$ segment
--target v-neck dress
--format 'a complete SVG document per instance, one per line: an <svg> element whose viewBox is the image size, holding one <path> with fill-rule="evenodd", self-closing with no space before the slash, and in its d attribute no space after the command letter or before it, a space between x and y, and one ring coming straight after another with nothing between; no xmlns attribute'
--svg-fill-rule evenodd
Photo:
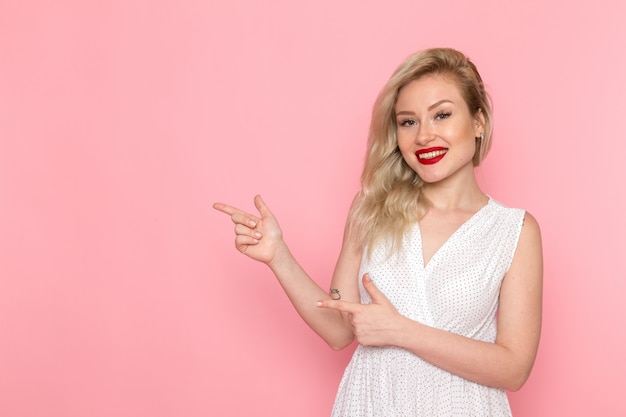
<svg viewBox="0 0 626 417"><path fill-rule="evenodd" d="M494 343L496 336L496 316L501 282L511 264L518 242L524 218L524 210L507 207L490 198L488 203L457 229L424 266L419 225L415 224L405 236L401 250L397 253L389 253L390 242L386 242L375 248L369 258L364 253L359 275L369 273L377 287L384 293L402 315L424 324L474 339ZM332 417L342 417L493 416L512 416L505 391L475 383L436 367L407 350L395 346L373 347L358 345L340 383L332 413ZM360 282L361 302L365 304L372 301Z"/></svg>

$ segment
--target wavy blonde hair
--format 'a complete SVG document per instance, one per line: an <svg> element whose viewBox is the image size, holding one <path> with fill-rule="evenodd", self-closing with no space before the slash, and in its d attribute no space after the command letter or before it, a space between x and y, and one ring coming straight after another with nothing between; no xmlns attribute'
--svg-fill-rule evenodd
<svg viewBox="0 0 626 417"><path fill-rule="evenodd" d="M350 217L349 230L356 233L360 244L368 247L369 254L381 238L392 238L392 250L400 245L403 237L409 226L419 220L427 211L429 204L422 194L423 181L405 161L398 147L395 108L399 92L407 84L426 75L436 75L443 76L456 83L470 111L474 115L481 111L485 121L484 137L476 140L476 150L473 160L474 166L478 166L488 153L491 144L492 130L492 114L490 101L481 78L474 64L461 52L448 48L433 48L410 55L396 70L380 92L373 108L365 164L361 179L361 190L354 202Z"/></svg>

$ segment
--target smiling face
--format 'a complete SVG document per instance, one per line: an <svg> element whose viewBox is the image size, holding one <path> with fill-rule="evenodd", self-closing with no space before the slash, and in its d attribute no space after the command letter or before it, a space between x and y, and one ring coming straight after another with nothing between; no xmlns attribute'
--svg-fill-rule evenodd
<svg viewBox="0 0 626 417"><path fill-rule="evenodd" d="M433 183L464 175L473 175L473 160L476 150L476 139L484 130L484 119L481 112L472 115L457 85L449 76L427 75L410 82L400 90L395 108L398 146L407 164L427 183Z"/></svg>

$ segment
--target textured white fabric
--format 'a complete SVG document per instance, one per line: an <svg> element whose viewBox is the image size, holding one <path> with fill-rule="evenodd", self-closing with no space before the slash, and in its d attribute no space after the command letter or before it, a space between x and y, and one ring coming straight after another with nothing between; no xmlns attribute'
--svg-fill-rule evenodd
<svg viewBox="0 0 626 417"><path fill-rule="evenodd" d="M501 282L512 261L523 223L524 211L506 207L490 198L488 203L463 224L444 244L424 268L420 230L417 224L407 233L400 253L389 255L389 241L375 249L370 259L364 255L359 275L369 272L375 284L389 299L401 314L424 324L479 340L494 342L496 335L496 313ZM367 347L359 345L346 369L340 384L332 414L333 417L470 416L511 416L507 395L503 390L487 387L464 379L434 366L408 351L397 347ZM370 303L371 298L360 283L361 303Z"/></svg>

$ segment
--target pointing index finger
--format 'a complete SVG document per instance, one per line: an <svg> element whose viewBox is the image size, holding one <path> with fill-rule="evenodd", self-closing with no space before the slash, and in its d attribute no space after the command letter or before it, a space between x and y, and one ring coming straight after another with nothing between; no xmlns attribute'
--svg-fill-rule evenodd
<svg viewBox="0 0 626 417"><path fill-rule="evenodd" d="M254 228L260 219L241 210L229 205L221 203L214 203L213 208L226 214L230 216L234 223L242 223L246 224L250 227Z"/></svg>
<svg viewBox="0 0 626 417"><path fill-rule="evenodd" d="M221 203L213 203L213 208L226 214L231 215L238 211L237 209L231 206Z"/></svg>
<svg viewBox="0 0 626 417"><path fill-rule="evenodd" d="M360 310L362 306L360 303L356 303L338 300L332 300L329 299L325 300L320 300L316 303L317 307L322 308L327 308L350 313L354 313Z"/></svg>

